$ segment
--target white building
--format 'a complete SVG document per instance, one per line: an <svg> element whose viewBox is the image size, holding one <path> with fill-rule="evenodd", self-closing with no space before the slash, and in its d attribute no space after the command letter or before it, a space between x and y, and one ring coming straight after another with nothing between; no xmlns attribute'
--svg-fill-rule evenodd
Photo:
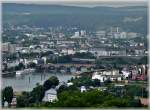
<svg viewBox="0 0 150 110"><path fill-rule="evenodd" d="M14 61L12 62L7 63L7 67L9 68L17 66L19 63L20 62Z"/></svg>
<svg viewBox="0 0 150 110"><path fill-rule="evenodd" d="M93 72L92 79L92 80L97 79L101 81L99 82L103 82L107 79L106 76L104 76L97 73L99 72L95 72L94 74Z"/></svg>
<svg viewBox="0 0 150 110"><path fill-rule="evenodd" d="M98 90L103 91L107 90L107 87L98 87Z"/></svg>
<svg viewBox="0 0 150 110"><path fill-rule="evenodd" d="M81 34L77 31L78 32L75 32L74 36L77 37L81 36L79 35Z"/></svg>
<svg viewBox="0 0 150 110"><path fill-rule="evenodd" d="M114 33L113 36L115 39L119 39L121 35L119 34L121 33Z"/></svg>
<svg viewBox="0 0 150 110"><path fill-rule="evenodd" d="M107 71L103 71L102 74L105 75L118 75L119 74L119 70L109 70Z"/></svg>
<svg viewBox="0 0 150 110"><path fill-rule="evenodd" d="M78 51L81 53L85 53L89 51L87 50L82 50L84 49Z"/></svg>
<svg viewBox="0 0 150 110"><path fill-rule="evenodd" d="M39 64L38 63L37 59L35 59L31 62L34 62L35 64Z"/></svg>
<svg viewBox="0 0 150 110"><path fill-rule="evenodd" d="M75 51L72 49L68 49L67 52L68 55L73 54L75 54Z"/></svg>
<svg viewBox="0 0 150 110"><path fill-rule="evenodd" d="M106 31L97 31L96 34L97 37L102 38L106 36Z"/></svg>
<svg viewBox="0 0 150 110"><path fill-rule="evenodd" d="M87 90L85 86L81 86L80 92L81 91L82 92L86 92Z"/></svg>
<svg viewBox="0 0 150 110"><path fill-rule="evenodd" d="M83 72L87 72L88 71L86 67L85 68L84 66L80 68L80 71Z"/></svg>
<svg viewBox="0 0 150 110"><path fill-rule="evenodd" d="M73 83L72 82L68 82L67 85L68 87L73 85Z"/></svg>
<svg viewBox="0 0 150 110"><path fill-rule="evenodd" d="M122 81L122 77L118 77L117 79L118 81Z"/></svg>
<svg viewBox="0 0 150 110"><path fill-rule="evenodd" d="M127 35L127 33L125 32L121 32L120 35L121 40L122 39L126 39Z"/></svg>
<svg viewBox="0 0 150 110"><path fill-rule="evenodd" d="M127 33L127 37L130 38L136 38L137 37L137 33L131 32L129 33Z"/></svg>
<svg viewBox="0 0 150 110"><path fill-rule="evenodd" d="M61 52L62 54L67 55L75 54L75 51L72 49L63 49Z"/></svg>
<svg viewBox="0 0 150 110"><path fill-rule="evenodd" d="M88 52L90 52L96 56L98 57L101 56L109 56L109 52L107 51L105 50L107 49L100 48L102 49L98 49L94 48L96 49L92 49Z"/></svg>
<svg viewBox="0 0 150 110"><path fill-rule="evenodd" d="M86 35L86 31L85 30L81 30L80 33L81 36L85 36Z"/></svg>
<svg viewBox="0 0 150 110"><path fill-rule="evenodd" d="M11 43L2 43L2 51L4 52L8 52L9 50L9 44Z"/></svg>
<svg viewBox="0 0 150 110"><path fill-rule="evenodd" d="M116 33L120 32L120 28L118 27L111 27L110 29L111 33Z"/></svg>
<svg viewBox="0 0 150 110"><path fill-rule="evenodd" d="M47 57L46 59L46 57L42 57L43 61L44 59L44 64L46 64Z"/></svg>
<svg viewBox="0 0 150 110"><path fill-rule="evenodd" d="M138 55L143 55L145 50L143 49L135 49L135 54Z"/></svg>
<svg viewBox="0 0 150 110"><path fill-rule="evenodd" d="M11 103L11 107L16 107L17 103L17 98L15 97L14 96Z"/></svg>
<svg viewBox="0 0 150 110"><path fill-rule="evenodd" d="M55 89L50 89L46 91L45 94L45 95L42 101L45 102L52 102L56 100L57 100L57 93Z"/></svg>
<svg viewBox="0 0 150 110"><path fill-rule="evenodd" d="M130 73L129 71L123 70L122 71L124 78L125 78L129 77Z"/></svg>
<svg viewBox="0 0 150 110"><path fill-rule="evenodd" d="M2 43L2 52L4 52L15 53L16 51L16 45L14 44L12 44L9 42L5 43Z"/></svg>
<svg viewBox="0 0 150 110"><path fill-rule="evenodd" d="M4 108L7 108L8 106L8 102L6 100L4 103Z"/></svg>

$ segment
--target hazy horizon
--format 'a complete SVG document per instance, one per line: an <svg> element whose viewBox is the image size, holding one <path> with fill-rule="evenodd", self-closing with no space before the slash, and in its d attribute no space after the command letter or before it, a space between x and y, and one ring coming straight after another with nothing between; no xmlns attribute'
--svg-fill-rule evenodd
<svg viewBox="0 0 150 110"><path fill-rule="evenodd" d="M26 4L31 5L29 4L36 5L55 5L70 6L85 7L95 7L99 6L114 7L118 7L133 6L147 6L148 4L148 2L144 1L133 1L135 2L131 1L108 1L110 2L106 1L93 1L95 2L91 1L75 1L77 2L73 1L72 2L70 1L71 2L67 1L69 2L63 1L5 1L5 2L3 1L2 3L11 3L22 4Z"/></svg>

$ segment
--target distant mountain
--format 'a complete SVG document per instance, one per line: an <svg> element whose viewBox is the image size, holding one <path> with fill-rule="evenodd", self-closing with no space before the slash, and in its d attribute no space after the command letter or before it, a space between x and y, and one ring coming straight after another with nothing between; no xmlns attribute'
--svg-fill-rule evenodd
<svg viewBox="0 0 150 110"><path fill-rule="evenodd" d="M84 7L70 6L54 5L45 5L29 4L23 4L7 3L3 3L2 5L4 13L19 13L23 12L38 13L53 13L57 14L55 13L98 13L96 14L100 13L104 13L105 11L109 13L112 12L118 12L118 13L122 11L130 11L128 10L132 11L134 9L135 11L135 9L139 11L140 12L144 11L148 8L145 6L136 6L130 7L132 6L124 7L120 7L116 8L112 7L103 7L105 6L97 7L90 8L88 7Z"/></svg>
<svg viewBox="0 0 150 110"><path fill-rule="evenodd" d="M91 8L87 7L65 6L57 5L45 5L25 4L5 3L2 4L3 23L4 25L10 23L8 24L23 25L25 24L30 25L34 25L46 27L49 26L80 26L81 28L94 29L98 29L102 27L115 26L120 26L124 28L127 31L139 32L145 34L147 33L147 6L136 6L120 7L116 8L112 7L95 7ZM128 22L130 23L124 22L125 17L126 18L143 18L137 22Z"/></svg>

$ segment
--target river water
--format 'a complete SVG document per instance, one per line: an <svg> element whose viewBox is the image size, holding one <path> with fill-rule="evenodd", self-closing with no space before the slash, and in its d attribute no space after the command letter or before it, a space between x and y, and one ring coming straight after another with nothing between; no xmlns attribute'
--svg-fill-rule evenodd
<svg viewBox="0 0 150 110"><path fill-rule="evenodd" d="M74 77L73 74L69 74L57 73L58 74L50 73L43 73L45 74L37 73L31 73L29 74L23 75L12 77L2 78L2 88L5 88L7 86L12 86L14 91L30 91L35 87L37 83L41 84L51 76L57 76L57 78L58 78L60 82L64 82L62 81L66 82L73 77Z"/></svg>

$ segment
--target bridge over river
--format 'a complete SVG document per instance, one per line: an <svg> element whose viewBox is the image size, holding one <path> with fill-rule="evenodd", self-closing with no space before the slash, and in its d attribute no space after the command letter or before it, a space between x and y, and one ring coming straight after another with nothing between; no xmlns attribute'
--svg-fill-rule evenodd
<svg viewBox="0 0 150 110"><path fill-rule="evenodd" d="M64 64L65 63L61 64L51 64L37 65L41 67L41 69L43 69L49 71L59 71L70 72L73 73L71 72L75 73L76 71L80 71L85 72L89 70L93 70L96 66L96 64L74 64L70 63Z"/></svg>

